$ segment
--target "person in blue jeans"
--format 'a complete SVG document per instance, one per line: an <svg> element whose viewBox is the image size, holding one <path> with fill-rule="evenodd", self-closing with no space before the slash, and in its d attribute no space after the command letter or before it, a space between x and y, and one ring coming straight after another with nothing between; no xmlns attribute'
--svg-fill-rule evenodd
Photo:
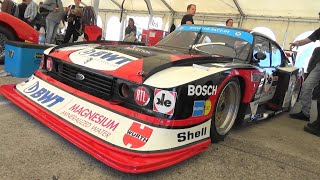
<svg viewBox="0 0 320 180"><path fill-rule="evenodd" d="M312 95L314 88L319 84L320 78L320 59L318 59L316 64L315 66L308 76L304 82L302 86L301 94L300 98L302 107L301 106L301 110L299 113L291 114L290 115L291 118L308 121L310 120L310 114ZM301 46L307 44L311 42L315 42L316 40L320 40L320 28L316 30L310 35L310 36L304 39L296 41L292 43L290 43L291 47L290 48L294 47L295 46ZM318 97L318 115L317 120L312 123L308 123L305 127L304 130L308 132L313 134L320 135L320 119L319 115L320 107L319 108L320 103L320 99Z"/></svg>

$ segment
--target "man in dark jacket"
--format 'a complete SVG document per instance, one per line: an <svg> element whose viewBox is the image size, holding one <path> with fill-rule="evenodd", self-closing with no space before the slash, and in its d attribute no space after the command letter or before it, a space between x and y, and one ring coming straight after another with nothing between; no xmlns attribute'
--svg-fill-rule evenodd
<svg viewBox="0 0 320 180"><path fill-rule="evenodd" d="M186 24L194 24L193 17L195 15L196 11L196 5L194 4L189 4L187 7L187 14L183 16L182 20L181 21L181 25Z"/></svg>
<svg viewBox="0 0 320 180"><path fill-rule="evenodd" d="M315 87L319 84L320 78L320 60L315 57L319 56L315 56L310 59L314 62L309 62L309 65L314 67L307 68L311 71L308 76L304 82L302 86L300 100L301 98L301 105L302 105L300 113L290 114L291 118L309 121L311 105L312 93ZM320 136L320 98L318 98L318 116L317 120L312 123L308 123L304 128L305 131L316 135ZM296 41L292 43L290 43L292 48L292 46L301 46L309 43L313 41L320 40L320 28L316 30L310 35L310 36L304 39ZM315 49L316 52L319 49ZM314 56L317 53L313 53ZM311 64L315 63L315 65Z"/></svg>
<svg viewBox="0 0 320 180"><path fill-rule="evenodd" d="M19 10L19 14L18 18L22 20L24 20L24 14L26 9L28 5L27 6L26 0L22 0L22 4L21 2L18 6Z"/></svg>

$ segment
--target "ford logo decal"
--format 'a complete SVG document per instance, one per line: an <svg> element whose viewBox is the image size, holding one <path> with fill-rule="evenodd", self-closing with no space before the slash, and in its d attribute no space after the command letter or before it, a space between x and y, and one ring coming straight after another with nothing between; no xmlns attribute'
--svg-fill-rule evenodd
<svg viewBox="0 0 320 180"><path fill-rule="evenodd" d="M83 74L79 73L76 74L76 79L79 80L84 80L85 78L85 76Z"/></svg>

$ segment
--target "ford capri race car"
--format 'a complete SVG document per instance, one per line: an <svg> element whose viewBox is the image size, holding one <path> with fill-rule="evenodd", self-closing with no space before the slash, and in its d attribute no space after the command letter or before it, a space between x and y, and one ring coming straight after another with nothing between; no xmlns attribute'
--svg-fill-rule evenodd
<svg viewBox="0 0 320 180"><path fill-rule="evenodd" d="M185 25L178 28L153 47L149 47L104 41L94 42L85 42L56 47L46 50L40 68L28 80L16 85L5 85L0 88L3 95L59 134L109 166L124 172L139 173L160 169L182 161L206 149L210 143L223 140L227 135L233 126L264 119L290 109L295 103L298 97L303 79L301 70L288 65L288 60L281 48L276 42L261 34L242 29L214 26Z"/></svg>

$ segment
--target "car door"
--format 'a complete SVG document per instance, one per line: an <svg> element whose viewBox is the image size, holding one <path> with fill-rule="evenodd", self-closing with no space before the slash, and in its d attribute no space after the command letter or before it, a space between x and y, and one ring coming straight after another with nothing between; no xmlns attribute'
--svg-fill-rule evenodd
<svg viewBox="0 0 320 180"><path fill-rule="evenodd" d="M299 74L299 69L288 65L288 61L286 56L279 46L275 42L271 42L271 66L276 68L276 70L274 78L275 84L277 86L275 95L274 96L272 100L272 104L279 109L283 108L287 108L291 105L292 101L292 96L299 96L294 94L294 92L296 88L298 93L301 85L302 78L299 78L298 72Z"/></svg>
<svg viewBox="0 0 320 180"><path fill-rule="evenodd" d="M274 95L276 90L277 82L278 78L275 64L272 63L272 58L271 45L270 40L264 37L260 36L256 36L254 43L253 54L252 59L253 57L253 62L257 62L257 66L263 70L264 72L264 77L262 82L263 84L262 88L260 93L259 104L262 104L266 102L271 99ZM264 54L266 58L258 60L256 57L257 53L259 53L259 52Z"/></svg>

